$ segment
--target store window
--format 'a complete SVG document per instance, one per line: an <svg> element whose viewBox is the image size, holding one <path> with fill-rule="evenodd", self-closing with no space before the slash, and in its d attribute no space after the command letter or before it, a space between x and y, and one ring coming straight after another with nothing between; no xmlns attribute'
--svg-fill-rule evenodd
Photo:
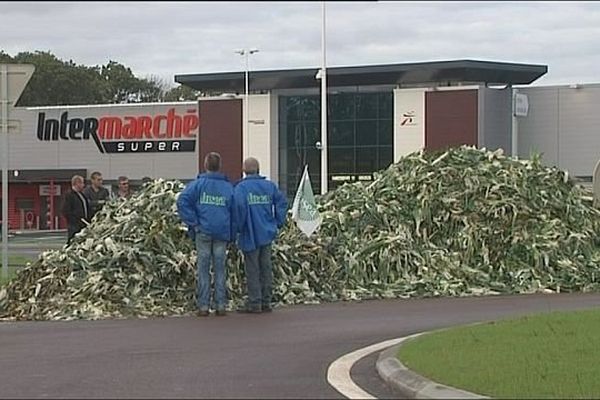
<svg viewBox="0 0 600 400"><path fill-rule="evenodd" d="M342 93L328 95L328 186L332 190L346 182L370 180L373 172L387 167L393 160L393 92L371 93ZM279 179L280 187L290 198L294 195L305 164L308 164L311 180L315 193L320 193L321 154L314 144L320 140L320 95L309 95L307 96L279 96Z"/></svg>

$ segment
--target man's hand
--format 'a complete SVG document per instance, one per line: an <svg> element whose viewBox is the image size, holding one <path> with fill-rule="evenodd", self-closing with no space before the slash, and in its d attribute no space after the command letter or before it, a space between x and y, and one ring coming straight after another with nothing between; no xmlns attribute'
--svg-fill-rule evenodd
<svg viewBox="0 0 600 400"><path fill-rule="evenodd" d="M195 227L189 226L187 227L187 236L193 241L195 241L196 234L195 229Z"/></svg>

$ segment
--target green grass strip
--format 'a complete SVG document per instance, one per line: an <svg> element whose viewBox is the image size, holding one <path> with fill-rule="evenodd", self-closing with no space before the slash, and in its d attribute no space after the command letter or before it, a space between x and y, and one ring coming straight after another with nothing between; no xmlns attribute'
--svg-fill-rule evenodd
<svg viewBox="0 0 600 400"><path fill-rule="evenodd" d="M32 257L28 257L23 255L15 254L9 254L8 259L8 265L12 267L18 267L25 266L28 262L32 262L33 261ZM1 267L1 260L2 254L0 251L0 269Z"/></svg>
<svg viewBox="0 0 600 400"><path fill-rule="evenodd" d="M32 258L20 255L9 254L8 261L8 277L4 279L1 269L2 268L1 261L2 253L0 253L0 286L1 286L9 282L16 274L17 269L24 267L28 262L32 262Z"/></svg>
<svg viewBox="0 0 600 400"><path fill-rule="evenodd" d="M17 268L21 268L19 267L15 267L9 266L8 269L8 275L6 278L4 277L2 272L0 270L0 287L1 287L7 283L12 279L15 277Z"/></svg>
<svg viewBox="0 0 600 400"><path fill-rule="evenodd" d="M430 334L414 339L401 347L398 356L402 363L416 372L437 382L496 398L600 398L600 309L573 312L558 312L451 329Z"/></svg>

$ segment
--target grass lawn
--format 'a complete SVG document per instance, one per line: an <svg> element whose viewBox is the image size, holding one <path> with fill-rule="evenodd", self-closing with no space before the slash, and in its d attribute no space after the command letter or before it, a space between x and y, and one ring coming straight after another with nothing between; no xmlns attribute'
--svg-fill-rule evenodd
<svg viewBox="0 0 600 400"><path fill-rule="evenodd" d="M600 309L573 312L557 312L465 327L461 327L426 335L415 339L402 346L397 357L410 369L437 382L496 398L600 398Z"/></svg>
<svg viewBox="0 0 600 400"><path fill-rule="evenodd" d="M0 271L0 287L1 287L12 279L16 274L16 268L11 266L9 266L8 271L8 276L6 279Z"/></svg>
<svg viewBox="0 0 600 400"><path fill-rule="evenodd" d="M2 266L1 263L1 259L2 253L0 253L0 287L6 283L15 276L16 270L24 266L29 262L32 262L32 259L21 255L13 255L9 254L8 261L8 278L3 278L1 271Z"/></svg>

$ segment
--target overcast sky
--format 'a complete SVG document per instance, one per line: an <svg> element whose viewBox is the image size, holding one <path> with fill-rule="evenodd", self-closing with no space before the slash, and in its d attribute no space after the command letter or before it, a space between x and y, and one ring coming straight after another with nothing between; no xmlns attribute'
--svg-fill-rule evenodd
<svg viewBox="0 0 600 400"><path fill-rule="evenodd" d="M255 47L261 50L250 57L251 70L317 67L321 64L321 2L28 2L0 2L0 48L12 55L22 51L44 50L77 64L98 65L114 60L130 67L138 77L156 75L171 83L175 74L240 71L244 68L243 59L234 53L235 48ZM537 81L537 85L580 83L600 83L600 2L405 2L327 2L327 66L342 66L466 59L542 64L548 65L548 73Z"/></svg>

